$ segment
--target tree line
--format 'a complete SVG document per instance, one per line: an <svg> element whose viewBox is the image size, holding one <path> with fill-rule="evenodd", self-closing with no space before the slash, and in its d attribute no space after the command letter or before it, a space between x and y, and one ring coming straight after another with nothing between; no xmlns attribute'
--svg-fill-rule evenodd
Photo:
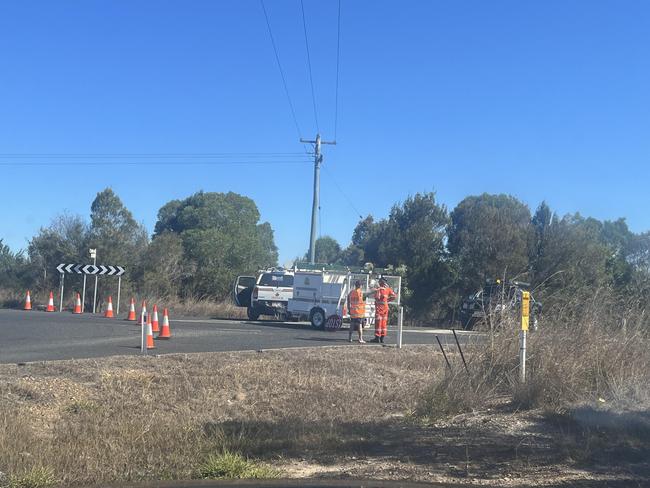
<svg viewBox="0 0 650 488"><path fill-rule="evenodd" d="M650 292L650 233L631 232L624 219L601 221L576 214L559 216L543 201L533 214L527 205L512 196L486 194L467 197L450 211L431 193L416 194L393 206L388 216L380 219L370 215L358 222L352 234L350 244L344 248L333 238L324 235L316 243L317 262L360 267L368 263L403 276L405 305L413 317L450 319L464 296L477 290L488 279L502 278L528 281L544 299L560 305L565 297L607 287L620 295ZM88 248L97 248L98 264L119 265L128 268L123 283L123 296L137 293L161 297L228 299L235 276L278 264L278 254L271 225L260 221L260 214L254 200L235 193L199 192L182 200L172 200L161 208L151 237L114 192L109 188L98 193L91 205L89 222L80 216L65 214L57 217L30 240L26 252L13 253L0 239L0 288L22 290L27 288L56 289L60 280L55 268L59 263L90 263ZM115 283L109 277L100 279L99 297L115 293ZM67 289L80 290L81 277L69 274L66 278Z"/></svg>

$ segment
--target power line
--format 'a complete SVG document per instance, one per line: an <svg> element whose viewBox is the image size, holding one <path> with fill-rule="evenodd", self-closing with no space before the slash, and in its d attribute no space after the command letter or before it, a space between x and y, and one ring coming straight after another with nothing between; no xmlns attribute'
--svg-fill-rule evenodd
<svg viewBox="0 0 650 488"><path fill-rule="evenodd" d="M339 0L338 3L337 35L337 47L336 70L336 77L335 100L335 110L334 133L334 140L338 139L337 138L338 108L339 77L340 53L340 31L341 9L341 0Z"/></svg>
<svg viewBox="0 0 650 488"><path fill-rule="evenodd" d="M19 167L26 166L116 166L120 165L125 166L165 166L182 165L225 166L254 165L304 164L312 163L308 160L276 160L264 161L260 160L252 161L212 161L200 160L178 161L153 161L149 160L143 161L124 160L114 161L70 161L53 160L49 161L0 161L0 166L15 166Z"/></svg>
<svg viewBox="0 0 650 488"><path fill-rule="evenodd" d="M36 158L45 159L146 159L156 158L167 159L203 159L254 158L279 158L283 159L304 158L306 154L299 152L291 153L186 153L89 153L0 153L0 159L32 159Z"/></svg>
<svg viewBox="0 0 650 488"><path fill-rule="evenodd" d="M300 139L302 137L301 131L297 119L293 104L290 96L283 69L280 60L277 48L272 32L270 22L266 8L263 0L259 0L265 17L270 39L274 51L277 64L282 80L283 85L286 96L294 123Z"/></svg>
<svg viewBox="0 0 650 488"><path fill-rule="evenodd" d="M324 166L325 170L328 174L328 175L332 176L332 180L335 186L339 191L341 194L347 201L350 207L354 210L356 214L358 214L360 219L363 219L363 215L361 213L356 207L353 202L353 201L344 191L338 183L335 178L326 166Z"/></svg>
<svg viewBox="0 0 650 488"><path fill-rule="evenodd" d="M311 63L306 23L304 4L303 0L301 0L301 6L302 14L303 26L307 56L309 76L310 81L313 106L315 120L316 122L317 132L320 133L317 112L315 95Z"/></svg>

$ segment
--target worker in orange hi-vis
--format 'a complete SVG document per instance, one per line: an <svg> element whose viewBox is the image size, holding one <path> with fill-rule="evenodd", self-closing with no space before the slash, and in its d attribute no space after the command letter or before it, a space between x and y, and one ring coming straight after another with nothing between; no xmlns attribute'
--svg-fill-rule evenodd
<svg viewBox="0 0 650 488"><path fill-rule="evenodd" d="M352 342L352 335L354 331L358 331L358 339L359 343L366 343L363 339L363 322L365 318L366 311L365 298L361 287L361 283L358 279L355 283L355 288L348 294L347 301L347 305L350 317L349 342Z"/></svg>
<svg viewBox="0 0 650 488"><path fill-rule="evenodd" d="M384 344L384 339L387 334L387 330L389 310L389 302L390 302L396 299L396 294L388 285L387 280L383 277L379 279L379 286L375 293L375 338L370 342L380 343Z"/></svg>

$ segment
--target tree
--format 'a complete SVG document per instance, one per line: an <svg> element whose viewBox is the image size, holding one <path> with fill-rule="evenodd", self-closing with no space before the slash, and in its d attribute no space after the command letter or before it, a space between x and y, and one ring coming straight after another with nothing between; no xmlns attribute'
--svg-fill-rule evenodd
<svg viewBox="0 0 650 488"><path fill-rule="evenodd" d="M170 232L166 232L155 237L148 246L143 259L143 273L144 291L148 294L153 294L162 297L174 297L179 295L182 281L187 277L186 270L183 261L183 246L181 237L177 234Z"/></svg>
<svg viewBox="0 0 650 488"><path fill-rule="evenodd" d="M451 213L451 220L448 230L448 248L459 274L458 285L462 294L470 292L481 286L485 279L494 279L503 276L505 272L509 278L525 275L528 270L528 257L531 238L531 215L527 206L512 196L483 194L479 196L470 196L461 201Z"/></svg>
<svg viewBox="0 0 650 488"><path fill-rule="evenodd" d="M13 253L9 247L3 243L3 239L0 239L0 289L6 289L14 291L24 291L24 289L31 286L33 276L29 264L22 251Z"/></svg>
<svg viewBox="0 0 650 488"><path fill-rule="evenodd" d="M48 227L41 227L36 235L31 239L28 245L28 254L31 266L35 271L37 276L48 276L41 284L45 289L55 289L59 283L59 278L56 266L62 263L82 263L87 262L87 256L89 233L88 225L81 216L64 214L54 218ZM79 275L69 276L66 282L73 287L81 283Z"/></svg>
<svg viewBox="0 0 650 488"><path fill-rule="evenodd" d="M318 237L315 243L315 263L332 264L339 263L341 258L341 247L335 239L329 236ZM309 252L307 252L304 258L308 261L310 259Z"/></svg>
<svg viewBox="0 0 650 488"><path fill-rule="evenodd" d="M160 209L155 229L154 242L165 233L171 233L176 235L182 240L184 276L182 280L182 294L200 296L208 296L223 298L229 293L234 278L239 274L253 273L261 268L276 265L278 257L271 226L266 222L260 223L260 214L253 200L233 192L225 193L199 192L183 200L170 201Z"/></svg>
<svg viewBox="0 0 650 488"><path fill-rule="evenodd" d="M382 268L390 267L405 269L405 282L411 293L406 303L414 313L423 314L442 303L445 309L444 289L450 284L451 276L446 257L445 242L445 229L449 222L446 208L436 202L434 193L417 194L409 197L400 205L394 205L388 218L375 222L371 215L359 222L354 231L351 245L346 252L346 256L355 256Z"/></svg>
<svg viewBox="0 0 650 488"><path fill-rule="evenodd" d="M141 284L143 279L142 258L147 248L148 240L146 229L134 219L132 214L124 205L121 200L109 187L98 193L91 205L91 222L89 232L88 247L97 248L98 264L117 265L123 266L127 269L122 281L126 291ZM98 299L114 293L115 285L112 280L100 279L99 284ZM89 262L88 251L84 250L82 262Z"/></svg>

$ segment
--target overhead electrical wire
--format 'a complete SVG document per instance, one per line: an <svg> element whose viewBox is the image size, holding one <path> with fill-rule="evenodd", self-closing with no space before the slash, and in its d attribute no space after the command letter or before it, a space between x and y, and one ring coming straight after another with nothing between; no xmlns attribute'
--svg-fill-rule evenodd
<svg viewBox="0 0 650 488"><path fill-rule="evenodd" d="M241 165L301 164L310 162L302 152L282 152L212 153L205 153L0 153L0 166L109 166L114 165L143 166L200 165L208 166Z"/></svg>
<svg viewBox="0 0 650 488"><path fill-rule="evenodd" d="M201 159L254 158L280 158L284 159L299 158L304 158L305 154L300 152L292 152L290 153L0 153L0 159L32 159L36 158L47 159L146 159L156 158L169 159Z"/></svg>
<svg viewBox="0 0 650 488"><path fill-rule="evenodd" d="M311 59L308 38L306 23L304 4L303 0L301 0L301 6L303 26L307 56L308 69L311 89L312 100L315 120L318 133L320 133L317 111L315 94L312 71L311 63Z"/></svg>
<svg viewBox="0 0 650 488"><path fill-rule="evenodd" d="M336 69L336 74L335 97L335 107L334 130L334 139L336 142L337 136L338 112L339 79L340 53L340 32L341 10L341 0L339 0L338 3L337 28L337 46Z"/></svg>
<svg viewBox="0 0 650 488"><path fill-rule="evenodd" d="M356 206L354 205L353 201L342 188L338 183L335 177L331 173L327 167L328 166L323 166L323 167L328 175L332 176L332 181L337 189L341 194L347 201L351 209L358 215L360 219L363 219L363 216Z"/></svg>
<svg viewBox="0 0 650 488"><path fill-rule="evenodd" d="M285 76L282 67L277 47L273 35L268 14L263 0L260 0L260 2L265 18L270 40L274 51L276 61L281 77L285 93L291 113L299 138L300 139L302 138L302 134L296 115L293 103L292 102Z"/></svg>
<svg viewBox="0 0 650 488"><path fill-rule="evenodd" d="M70 161L8 162L0 162L0 166L6 167L9 166L23 167L28 166L169 166L178 165L187 166L191 165L214 166L231 166L254 165L263 165L267 166L277 164L307 164L313 161L309 160L307 161L221 161L217 162L201 161L180 161L176 162L170 161L139 161L101 162L94 161L88 162Z"/></svg>

